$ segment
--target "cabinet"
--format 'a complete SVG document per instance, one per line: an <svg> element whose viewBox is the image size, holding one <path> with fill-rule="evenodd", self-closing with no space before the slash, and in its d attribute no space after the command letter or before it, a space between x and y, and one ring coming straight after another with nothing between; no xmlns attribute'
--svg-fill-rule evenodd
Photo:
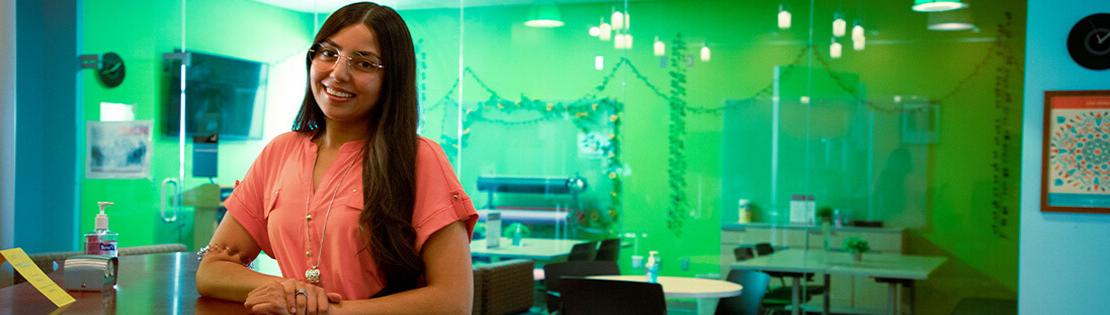
<svg viewBox="0 0 1110 315"><path fill-rule="evenodd" d="M824 249L820 227L801 225L774 225L761 223L749 224L722 224L720 251L721 274L726 275L735 260L733 250L738 246L766 242L777 248L807 248L817 250ZM855 313L865 313L884 310L888 302L883 297L887 296L888 286L876 282L868 277L840 275L831 275L831 284L830 307L835 311L840 310ZM902 228L882 228L845 227L833 230L829 243L830 249L842 249L844 238L857 237L868 241L872 252L889 253L902 253ZM818 305L822 299L817 298L810 301L810 305ZM821 283L821 277L815 277L816 282ZM772 285L777 286L779 281L774 281Z"/></svg>

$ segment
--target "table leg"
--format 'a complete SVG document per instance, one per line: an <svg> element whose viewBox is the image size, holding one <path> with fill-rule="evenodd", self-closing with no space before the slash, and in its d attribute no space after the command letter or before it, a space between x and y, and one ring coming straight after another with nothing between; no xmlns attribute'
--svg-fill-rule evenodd
<svg viewBox="0 0 1110 315"><path fill-rule="evenodd" d="M822 313L824 315L830 315L830 304L831 282L831 278L829 273L823 274L825 290L823 302L824 301Z"/></svg>
<svg viewBox="0 0 1110 315"><path fill-rule="evenodd" d="M801 310L800 303L800 277L792 277L792 308L791 315L800 315L800 308Z"/></svg>
<svg viewBox="0 0 1110 315"><path fill-rule="evenodd" d="M906 286L909 292L908 291L909 297L909 308L910 306L909 312L908 310L909 315L913 315L914 314L915 304L915 291L914 284L912 280L910 280L904 284L906 285Z"/></svg>
<svg viewBox="0 0 1110 315"><path fill-rule="evenodd" d="M898 292L897 294L898 284L895 282L889 282L889 296L890 302L889 309L891 315L898 315Z"/></svg>

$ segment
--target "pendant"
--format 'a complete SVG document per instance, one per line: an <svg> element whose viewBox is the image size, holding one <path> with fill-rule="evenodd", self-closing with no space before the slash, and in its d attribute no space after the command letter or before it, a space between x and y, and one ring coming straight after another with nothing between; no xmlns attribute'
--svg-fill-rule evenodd
<svg viewBox="0 0 1110 315"><path fill-rule="evenodd" d="M305 271L305 277L307 282L314 284L316 284L320 282L320 272L316 267L312 267L312 268Z"/></svg>

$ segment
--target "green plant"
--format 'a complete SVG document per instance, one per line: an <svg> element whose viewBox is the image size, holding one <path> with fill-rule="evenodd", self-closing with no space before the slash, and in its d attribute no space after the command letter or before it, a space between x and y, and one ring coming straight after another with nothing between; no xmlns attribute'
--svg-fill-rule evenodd
<svg viewBox="0 0 1110 315"><path fill-rule="evenodd" d="M517 229L519 227L521 231L522 237L527 238L531 235L531 231L529 227L521 223L513 223L505 227L501 232L502 236L508 238L512 238L514 233Z"/></svg>
<svg viewBox="0 0 1110 315"><path fill-rule="evenodd" d="M844 240L844 245L846 250L853 253L864 253L870 250L869 241L856 237L849 237Z"/></svg>
<svg viewBox="0 0 1110 315"><path fill-rule="evenodd" d="M832 207L826 206L816 209L816 216L820 222L832 222L832 217L834 211Z"/></svg>

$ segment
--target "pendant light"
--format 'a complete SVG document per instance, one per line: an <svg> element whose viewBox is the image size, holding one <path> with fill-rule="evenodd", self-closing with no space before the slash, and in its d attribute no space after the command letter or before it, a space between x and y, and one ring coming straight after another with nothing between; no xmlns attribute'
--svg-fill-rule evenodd
<svg viewBox="0 0 1110 315"><path fill-rule="evenodd" d="M658 36L657 35L654 39L653 46L653 55L656 56L664 56L665 54L665 44L661 41L660 40Z"/></svg>
<svg viewBox="0 0 1110 315"><path fill-rule="evenodd" d="M866 37L860 37L858 38L853 38L853 49L856 51L861 51L865 49Z"/></svg>
<svg viewBox="0 0 1110 315"><path fill-rule="evenodd" d="M834 19L832 25L832 32L833 36L838 37L843 37L846 32L846 22L840 14L835 14Z"/></svg>
<svg viewBox="0 0 1110 315"><path fill-rule="evenodd" d="M589 35L592 37L596 37L600 36L601 30L600 32L600 27L596 26L593 26L589 28Z"/></svg>
<svg viewBox="0 0 1110 315"><path fill-rule="evenodd" d="M615 30L619 30L624 29L624 14L620 11L614 11L611 16L611 24L613 29Z"/></svg>
<svg viewBox="0 0 1110 315"><path fill-rule="evenodd" d="M553 2L544 4L533 6L529 14L528 20L524 22L524 25L531 27L542 28L554 28L564 26L561 15L557 6Z"/></svg>
<svg viewBox="0 0 1110 315"><path fill-rule="evenodd" d="M711 53L710 49L705 42L703 45L700 50L700 60L704 62L706 62L710 61L711 57Z"/></svg>
<svg viewBox="0 0 1110 315"><path fill-rule="evenodd" d="M967 6L967 4L963 3L959 0L915 0L912 9L918 12L940 12L961 9Z"/></svg>
<svg viewBox="0 0 1110 315"><path fill-rule="evenodd" d="M830 46L830 57L833 59L837 59L841 58L842 54L842 45L835 40L835 38L834 37Z"/></svg>
<svg viewBox="0 0 1110 315"><path fill-rule="evenodd" d="M972 19L970 9L963 10L959 10L927 13L927 29L934 31L958 31L969 30L975 28Z"/></svg>
<svg viewBox="0 0 1110 315"><path fill-rule="evenodd" d="M780 5L778 13L778 25L779 29L784 30L791 28L791 13L786 10L785 6Z"/></svg>
<svg viewBox="0 0 1110 315"><path fill-rule="evenodd" d="M602 41L608 41L611 39L612 35L612 31L611 26L607 23L603 21L602 21L599 27L599 39Z"/></svg>

